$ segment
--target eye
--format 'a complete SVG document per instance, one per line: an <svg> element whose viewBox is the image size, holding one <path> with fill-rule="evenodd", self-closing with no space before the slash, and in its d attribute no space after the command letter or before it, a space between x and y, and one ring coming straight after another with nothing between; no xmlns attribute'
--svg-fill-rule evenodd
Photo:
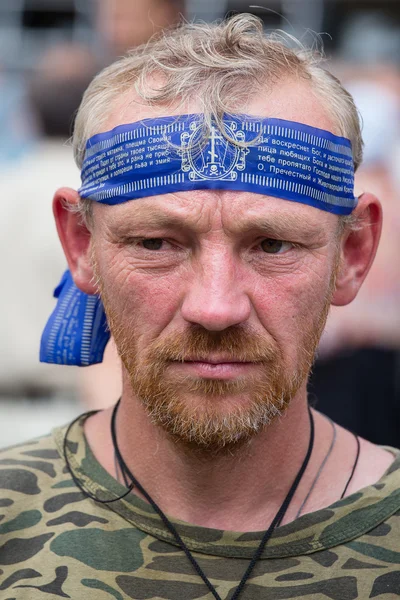
<svg viewBox="0 0 400 600"><path fill-rule="evenodd" d="M270 254L279 254L289 250L293 245L287 242L270 238L265 238L260 244L263 251Z"/></svg>
<svg viewBox="0 0 400 600"><path fill-rule="evenodd" d="M156 251L161 249L163 245L164 241L163 239L159 238L147 238L149 239L145 239L141 240L141 243L144 248L148 250L154 250Z"/></svg>

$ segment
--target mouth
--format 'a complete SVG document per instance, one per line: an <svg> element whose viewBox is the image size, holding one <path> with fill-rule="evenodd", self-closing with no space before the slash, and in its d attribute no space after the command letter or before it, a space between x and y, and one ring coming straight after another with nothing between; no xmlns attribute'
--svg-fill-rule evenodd
<svg viewBox="0 0 400 600"><path fill-rule="evenodd" d="M200 377L207 379L232 380L244 375L248 375L255 368L260 366L260 362L242 360L224 356L210 358L196 357L186 359L181 362L173 361L173 368L185 373L185 374Z"/></svg>
<svg viewBox="0 0 400 600"><path fill-rule="evenodd" d="M185 358L183 362L188 363L204 363L213 365L224 364L244 364L249 363L254 361L248 361L234 358L226 356L221 356L217 357L201 357Z"/></svg>

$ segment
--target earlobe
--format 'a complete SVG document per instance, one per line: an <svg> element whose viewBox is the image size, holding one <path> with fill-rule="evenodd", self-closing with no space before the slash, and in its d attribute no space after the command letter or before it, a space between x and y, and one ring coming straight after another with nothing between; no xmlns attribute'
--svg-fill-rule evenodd
<svg viewBox="0 0 400 600"><path fill-rule="evenodd" d="M336 281L335 291L333 295L332 304L338 306L345 305L351 302L356 296L373 262L378 246L382 224L382 212L379 200L373 194L363 193L354 212L355 226L346 226L340 242L340 258Z"/></svg>
<svg viewBox="0 0 400 600"><path fill-rule="evenodd" d="M72 210L77 207L79 202L79 196L77 192L70 188L61 188L54 194L53 205L53 211L56 223L58 234L73 278L76 285L84 292L88 294L95 294L97 291L93 279L93 271L91 261L91 233L83 222L80 214Z"/></svg>

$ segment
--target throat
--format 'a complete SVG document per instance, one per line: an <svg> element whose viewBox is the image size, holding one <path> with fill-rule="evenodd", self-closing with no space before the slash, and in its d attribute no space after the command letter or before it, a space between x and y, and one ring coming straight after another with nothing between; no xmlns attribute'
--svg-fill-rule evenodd
<svg viewBox="0 0 400 600"><path fill-rule="evenodd" d="M143 499L149 501L141 491L141 484L154 501L169 516L203 527L236 531L253 531L265 529L272 520L287 494L305 458L310 442L310 421L306 410L303 427L299 427L300 418L296 418L297 438L295 443L282 439L281 428L287 428L292 417L288 416L267 428L245 445L222 455L212 455L201 452L193 452L168 438L157 428L152 431L152 444L144 440L145 427L135 427L135 435L131 430L127 436L126 426L127 420L120 411L116 424L118 450L127 468L119 461L116 468L114 448L112 464L107 465L114 477L118 477L121 483L129 484L131 473L140 485L135 485L134 493ZM152 449L147 453L142 452L145 446ZM138 426L140 420L134 420ZM304 435L299 434L304 428Z"/></svg>

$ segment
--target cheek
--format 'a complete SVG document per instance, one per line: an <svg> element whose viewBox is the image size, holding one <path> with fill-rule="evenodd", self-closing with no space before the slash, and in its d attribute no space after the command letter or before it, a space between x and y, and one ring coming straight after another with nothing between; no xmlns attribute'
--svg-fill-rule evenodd
<svg viewBox="0 0 400 600"><path fill-rule="evenodd" d="M284 356L289 360L295 359L305 334L313 330L317 327L326 302L326 297L329 290L330 275L327 271L321 276L312 271L305 270L300 273L283 275L260 283L257 288L257 292L254 298L254 304L259 320L263 326L279 345Z"/></svg>
<svg viewBox="0 0 400 600"><path fill-rule="evenodd" d="M152 272L138 269L133 269L131 264L120 253L109 260L98 261L100 274L103 282L103 287L109 304L125 325L134 327L140 338L144 336L146 341L153 339L168 326L178 312L181 301L181 289L183 278L179 273L157 274Z"/></svg>
<svg viewBox="0 0 400 600"><path fill-rule="evenodd" d="M179 281L175 281L172 277L159 278L155 281L150 277L136 274L130 276L126 288L127 294L125 305L130 314L134 315L136 322L142 330L147 329L152 337L154 337L164 330L173 319L179 310L180 302L180 291Z"/></svg>

